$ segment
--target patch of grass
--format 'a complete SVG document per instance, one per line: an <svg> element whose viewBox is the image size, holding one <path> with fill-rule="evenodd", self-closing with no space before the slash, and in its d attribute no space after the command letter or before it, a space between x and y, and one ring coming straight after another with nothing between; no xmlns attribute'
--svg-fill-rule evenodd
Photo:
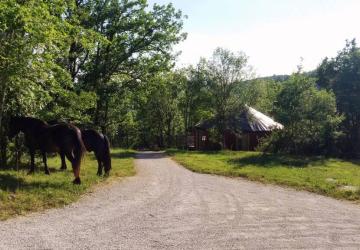
<svg viewBox="0 0 360 250"><path fill-rule="evenodd" d="M257 152L236 152L230 151L208 152L197 152L174 150L168 150L167 152L173 159L192 171L201 173L214 174L235 177L243 177L251 180L288 186L301 190L305 190L341 199L353 200L360 201L360 161L347 161L333 158L313 157L300 157L283 155L265 154Z"/></svg>
<svg viewBox="0 0 360 250"><path fill-rule="evenodd" d="M0 220L4 220L10 217L36 211L41 211L48 208L59 207L66 205L79 199L82 194L90 191L96 184L109 182L118 177L133 176L135 172L133 160L135 152L130 150L112 149L112 169L109 177L99 177L96 175L97 171L97 162L93 154L87 154L82 163L81 168L81 175L82 185L73 185L72 180L74 179L70 162L67 162L68 168L66 171L60 171L60 156L48 158L48 164L51 174L49 177L43 173L43 167L37 169L36 173L31 175L27 175L27 166L18 171L14 170L0 170ZM41 162L37 162L37 166L43 166Z"/></svg>

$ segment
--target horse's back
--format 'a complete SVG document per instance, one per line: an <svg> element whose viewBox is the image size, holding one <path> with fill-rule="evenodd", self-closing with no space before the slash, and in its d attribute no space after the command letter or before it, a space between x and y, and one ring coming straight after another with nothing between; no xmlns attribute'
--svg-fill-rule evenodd
<svg viewBox="0 0 360 250"><path fill-rule="evenodd" d="M80 134L80 130L76 127L70 124L64 123L51 123L43 128L42 132L38 139L41 148L46 151L49 152L72 151L75 144L79 144L79 138L81 143L82 143Z"/></svg>
<svg viewBox="0 0 360 250"><path fill-rule="evenodd" d="M96 153L101 152L103 149L104 140L104 136L100 133L93 129L83 129L85 130L81 130L82 137L84 144L88 152L94 151Z"/></svg>
<svg viewBox="0 0 360 250"><path fill-rule="evenodd" d="M48 136L54 141L54 143L60 146L64 146L72 142L75 134L72 128L65 124L56 124L48 127L47 132Z"/></svg>

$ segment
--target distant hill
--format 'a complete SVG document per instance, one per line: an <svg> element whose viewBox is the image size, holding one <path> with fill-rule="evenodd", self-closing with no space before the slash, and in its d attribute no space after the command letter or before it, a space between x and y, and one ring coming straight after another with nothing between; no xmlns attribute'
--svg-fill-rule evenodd
<svg viewBox="0 0 360 250"><path fill-rule="evenodd" d="M281 82L285 81L289 79L290 75L274 75L272 76L260 77L256 79L265 80L272 80L277 82Z"/></svg>
<svg viewBox="0 0 360 250"><path fill-rule="evenodd" d="M272 80L278 82L282 82L288 80L290 77L290 75L271 75L273 76L260 77L256 79L265 80ZM316 70L311 70L313 71L309 71L302 73L305 75L311 77L316 77Z"/></svg>

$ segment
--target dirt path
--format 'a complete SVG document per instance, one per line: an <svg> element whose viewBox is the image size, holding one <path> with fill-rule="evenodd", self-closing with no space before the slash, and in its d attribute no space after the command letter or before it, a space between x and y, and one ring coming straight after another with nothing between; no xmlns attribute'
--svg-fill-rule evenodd
<svg viewBox="0 0 360 250"><path fill-rule="evenodd" d="M215 249L312 248L328 249L333 248L360 249L360 206L304 192L297 192L290 189L263 185L243 180L214 176L195 174L179 166L161 153L139 153L137 161L138 175L87 196L80 201L64 209L54 209L47 212L0 222L0 249L151 249Z"/></svg>

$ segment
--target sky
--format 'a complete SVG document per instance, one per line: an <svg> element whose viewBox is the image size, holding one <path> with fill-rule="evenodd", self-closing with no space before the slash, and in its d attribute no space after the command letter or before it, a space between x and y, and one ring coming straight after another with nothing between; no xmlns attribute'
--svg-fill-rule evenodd
<svg viewBox="0 0 360 250"><path fill-rule="evenodd" d="M318 66L323 58L336 56L337 52L345 46L345 41L355 38L360 42L360 0L148 0L149 4L157 3L161 4L172 3L176 8L181 10L188 18L184 20L184 31L188 33L188 39L175 47L175 51L182 51L176 66L180 67L198 63L200 57L209 58L216 47L222 47L235 52L242 51L249 57L249 63L255 70L257 76L268 76L276 74L290 74L296 71L298 65L302 63L304 71L313 70Z"/></svg>

